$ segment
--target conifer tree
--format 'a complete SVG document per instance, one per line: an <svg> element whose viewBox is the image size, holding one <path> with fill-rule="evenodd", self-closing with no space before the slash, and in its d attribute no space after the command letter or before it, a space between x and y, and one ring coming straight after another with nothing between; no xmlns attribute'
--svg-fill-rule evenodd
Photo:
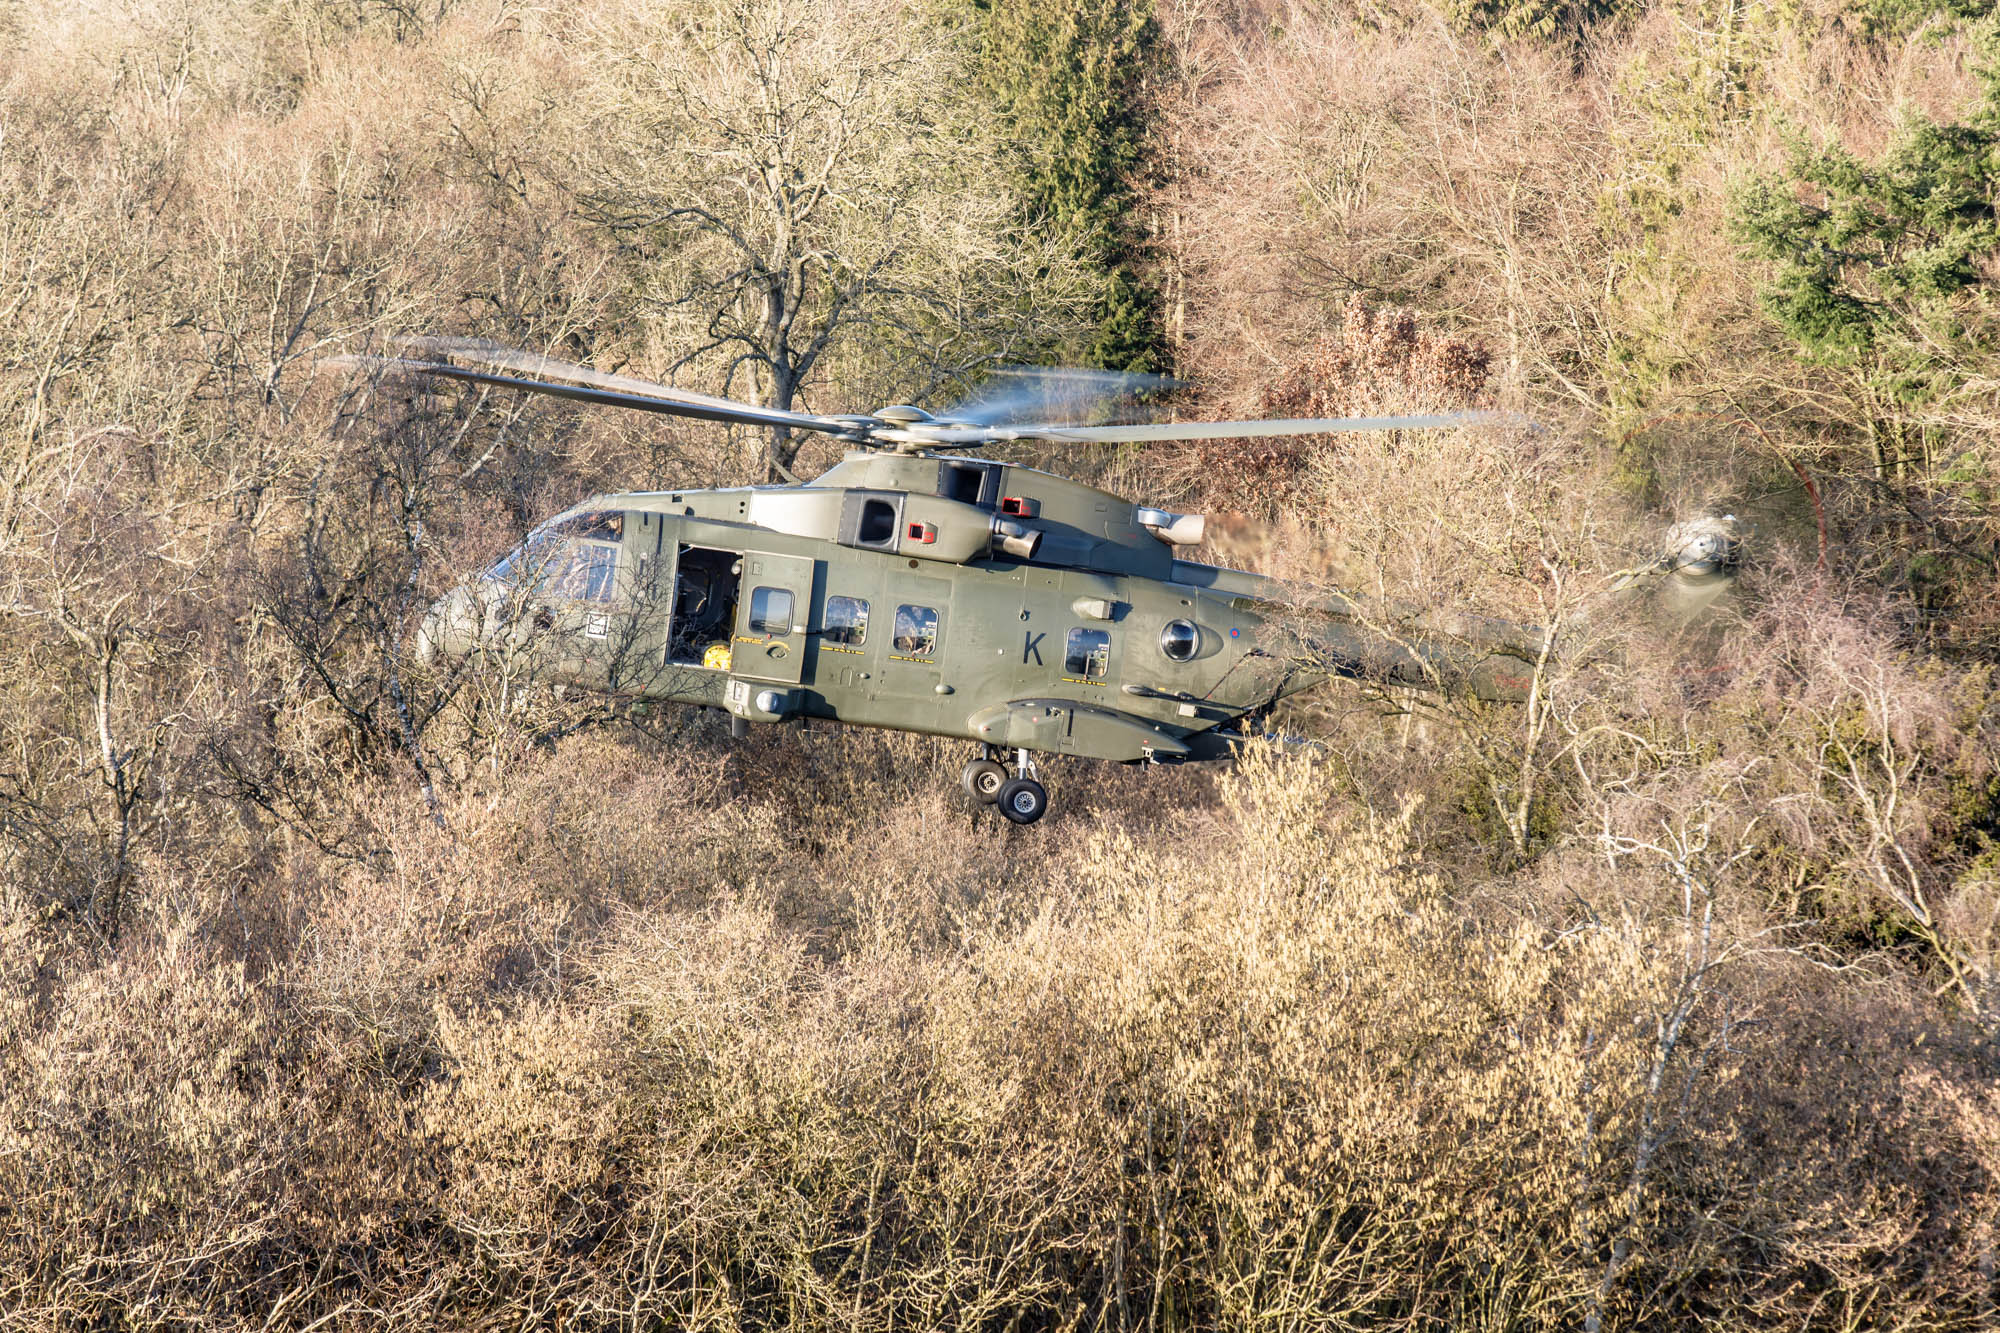
<svg viewBox="0 0 2000 1333"><path fill-rule="evenodd" d="M1625 6L1618 0L1447 0L1445 10L1456 26L1469 31L1488 32L1503 38L1530 37L1549 41L1580 38L1590 25L1614 15Z"/></svg>
<svg viewBox="0 0 2000 1333"><path fill-rule="evenodd" d="M1760 294L1764 306L1806 363L1833 371L1858 401L1884 478L1930 462L1926 435L1916 418L1943 406L1983 375L1975 368L2000 348L1985 276L2000 250L1994 198L2000 183L2000 70L1986 69L1982 101L1965 123L1941 124L1913 115L1875 162L1865 162L1838 146L1796 150L1788 173L1756 180L1737 198L1734 223L1738 238L1751 253L1770 262L1770 279Z"/></svg>
<svg viewBox="0 0 2000 1333"><path fill-rule="evenodd" d="M1108 270L1109 282L1085 356L1092 364L1120 370L1155 370L1160 339L1156 295L1137 268L1139 241L1128 215L1131 176L1140 161L1144 132L1143 85L1156 34L1153 0L972 0L971 9L980 33L979 77L1001 116L1009 123L1017 155L1012 167L1031 218L1064 234L1079 256Z"/></svg>

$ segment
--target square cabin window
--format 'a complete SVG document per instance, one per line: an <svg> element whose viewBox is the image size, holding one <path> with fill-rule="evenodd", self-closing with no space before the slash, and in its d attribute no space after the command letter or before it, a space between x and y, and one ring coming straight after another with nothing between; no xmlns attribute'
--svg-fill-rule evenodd
<svg viewBox="0 0 2000 1333"><path fill-rule="evenodd" d="M934 653L937 637L937 612L934 608L912 605L900 605L897 612L892 643L896 652L916 656L930 656Z"/></svg>
<svg viewBox="0 0 2000 1333"><path fill-rule="evenodd" d="M792 626L793 594L789 590L770 587L756 587L752 594L750 607L749 628L751 632L784 635L791 633Z"/></svg>
<svg viewBox="0 0 2000 1333"><path fill-rule="evenodd" d="M1108 670L1110 638L1108 632L1078 627L1068 631L1064 663L1064 671L1066 675L1088 679L1104 678Z"/></svg>
<svg viewBox="0 0 2000 1333"><path fill-rule="evenodd" d="M859 647L865 644L870 604L864 599L842 596L831 596L827 601L822 637L824 642L840 646Z"/></svg>

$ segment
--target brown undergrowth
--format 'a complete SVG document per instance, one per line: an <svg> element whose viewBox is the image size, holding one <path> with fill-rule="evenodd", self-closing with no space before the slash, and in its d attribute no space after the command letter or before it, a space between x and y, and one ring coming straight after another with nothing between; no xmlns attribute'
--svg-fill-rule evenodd
<svg viewBox="0 0 2000 1333"><path fill-rule="evenodd" d="M4 1270L9 1325L587 1322L676 1326L974 1324L1231 1326L1276 1313L1326 1327L1398 1322L1547 1328L1689 1319L1790 1323L1838 1308L1884 1321L1977 1312L1994 1206L1996 1104L1968 1039L1889 974L1856 981L1683 861L1641 851L1549 868L1547 893L1496 892L1425 864L1405 813L1362 817L1336 796L1326 760L1258 752L1221 780L1217 809L1195 787L1162 797L1168 823L1103 810L1030 839L923 794L889 795L912 743L844 734L812 737L885 798L811 852L774 819L795 778L732 793L758 756L707 759L601 740L521 765L500 790L449 808L444 832L387 789L377 825L394 855L335 872L296 848L254 903L210 897L134 927L107 955L53 958L18 909L7 917ZM767 758L801 764L799 741L777 741Z"/></svg>

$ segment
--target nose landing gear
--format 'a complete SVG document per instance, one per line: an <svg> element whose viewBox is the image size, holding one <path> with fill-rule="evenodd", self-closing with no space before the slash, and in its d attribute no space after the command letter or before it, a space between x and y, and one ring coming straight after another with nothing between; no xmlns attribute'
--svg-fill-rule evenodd
<svg viewBox="0 0 2000 1333"><path fill-rule="evenodd" d="M1046 813L1048 802L1046 790L1033 776L1034 768L1030 753L1024 749L1016 750L1016 775L1010 778L1007 767L993 756L1000 752L994 747L986 746L981 757L968 763L962 773L961 782L968 795L983 804L996 804L1004 816L1012 822L1025 825L1035 822Z"/></svg>

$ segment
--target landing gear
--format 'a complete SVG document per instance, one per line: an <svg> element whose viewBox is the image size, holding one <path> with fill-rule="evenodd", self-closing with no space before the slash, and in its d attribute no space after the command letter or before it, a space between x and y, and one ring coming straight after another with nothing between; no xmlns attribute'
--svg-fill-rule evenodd
<svg viewBox="0 0 2000 1333"><path fill-rule="evenodd" d="M961 781L968 795L983 804L996 804L1007 819L1018 824L1029 824L1037 821L1046 813L1048 802L1046 789L1033 777L1034 769L1030 753L1024 749L1016 750L1015 775L1010 777L1008 767L996 757L1003 752L992 746L986 746L981 757L968 763L963 771Z"/></svg>
<svg viewBox="0 0 2000 1333"><path fill-rule="evenodd" d="M1009 782L1009 775L1003 765L989 758L981 758L969 762L963 770L961 780L964 790L975 800L983 804L992 804L999 801L1002 790Z"/></svg>
<svg viewBox="0 0 2000 1333"><path fill-rule="evenodd" d="M1046 811L1048 800L1045 788L1035 779L1022 777L1013 779L1004 785L999 794L998 803L1002 814L1012 822L1025 825L1038 821Z"/></svg>

